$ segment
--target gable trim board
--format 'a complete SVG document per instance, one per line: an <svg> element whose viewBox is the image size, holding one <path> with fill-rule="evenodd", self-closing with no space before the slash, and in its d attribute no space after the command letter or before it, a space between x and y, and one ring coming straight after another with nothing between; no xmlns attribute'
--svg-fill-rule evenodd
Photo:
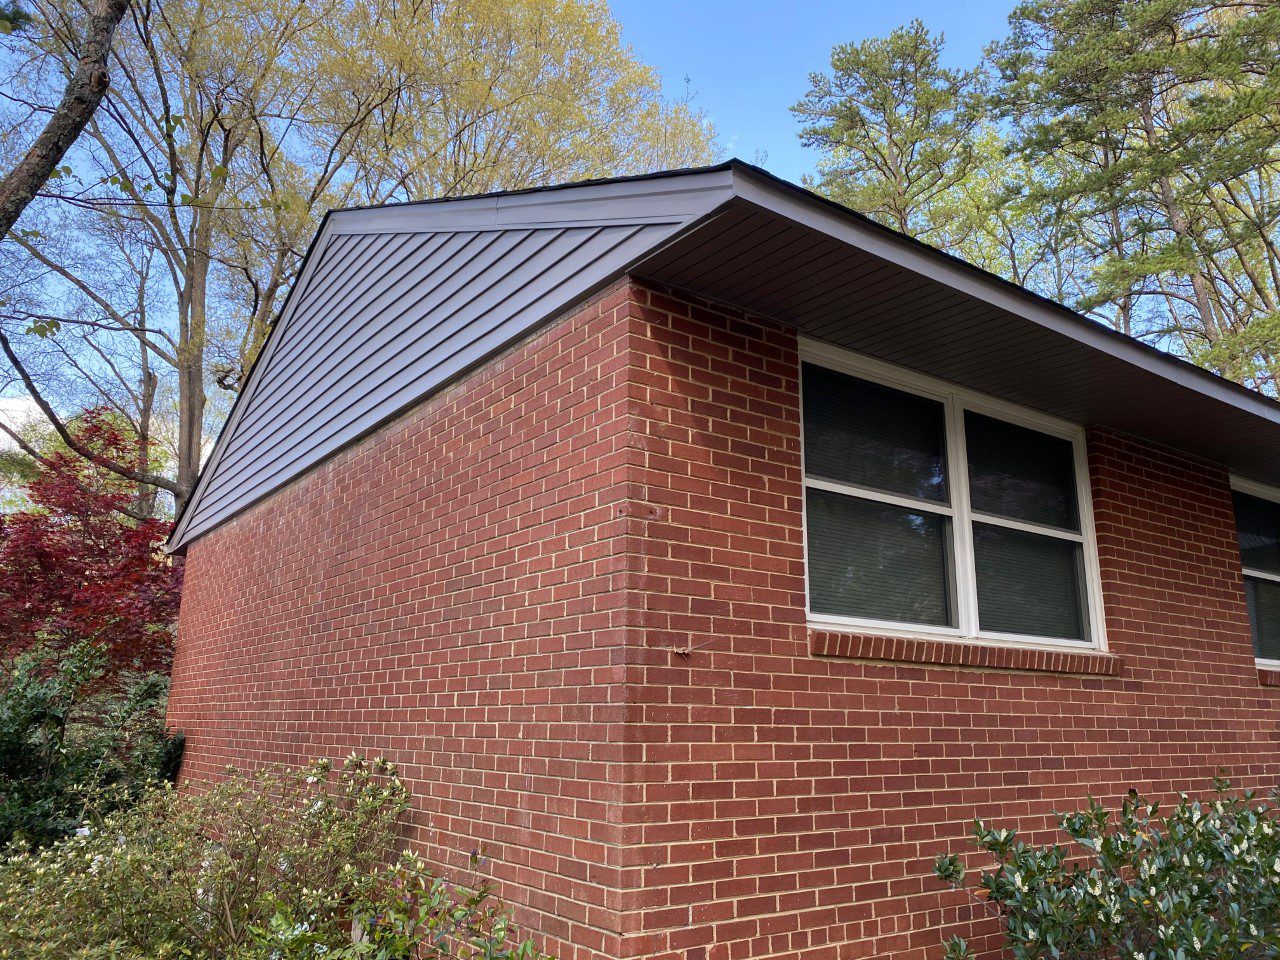
<svg viewBox="0 0 1280 960"><path fill-rule="evenodd" d="M181 549L415 405L473 367L625 274L650 278L789 323L807 334L1084 425L1107 425L1223 463L1242 476L1280 484L1280 405L738 160L713 167L466 198L334 211L326 216L284 307L172 533L169 549Z"/></svg>

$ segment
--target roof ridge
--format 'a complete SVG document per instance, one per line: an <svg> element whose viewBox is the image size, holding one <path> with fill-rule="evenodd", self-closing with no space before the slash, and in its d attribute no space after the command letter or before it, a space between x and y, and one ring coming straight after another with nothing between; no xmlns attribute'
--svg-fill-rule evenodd
<svg viewBox="0 0 1280 960"><path fill-rule="evenodd" d="M454 202L490 199L553 192L585 187L649 181L667 178L728 171L737 168L749 168L765 174L763 170L735 157L714 164L669 169L611 177L599 177L519 188L492 190L479 193L452 195L375 204L366 204L333 208L328 212L339 213L401 208L411 206L444 204Z"/></svg>

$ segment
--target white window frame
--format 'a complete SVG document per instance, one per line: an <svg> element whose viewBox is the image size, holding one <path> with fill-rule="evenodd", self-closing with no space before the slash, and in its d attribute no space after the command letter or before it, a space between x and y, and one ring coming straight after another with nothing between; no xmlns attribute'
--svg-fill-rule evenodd
<svg viewBox="0 0 1280 960"><path fill-rule="evenodd" d="M800 336L799 360L943 403L945 413L947 476L950 504L945 504L804 476L804 486L929 512L951 518L958 627L933 626L818 613L809 606L807 495L804 499L805 585L808 624L813 628L853 630L997 646L1037 649L1107 651L1107 645L1084 429L1078 425L827 343ZM1078 640L984 631L979 626L972 531L974 521L1072 541L1082 545L1089 640ZM1068 440L1072 443L1080 533L985 514L971 509L964 432L964 411L970 411ZM801 421L803 425L803 390L801 386ZM803 470L803 434L801 430L801 453Z"/></svg>
<svg viewBox="0 0 1280 960"><path fill-rule="evenodd" d="M1232 475L1230 479L1230 486L1232 490L1261 499L1280 504L1280 489L1275 488ZM1280 583L1280 575L1245 567L1241 552L1242 585L1243 589L1243 575ZM1280 670L1280 660L1259 657L1255 656L1255 662L1260 667L1273 670ZM1239 533L1237 525L1237 549L1239 552Z"/></svg>

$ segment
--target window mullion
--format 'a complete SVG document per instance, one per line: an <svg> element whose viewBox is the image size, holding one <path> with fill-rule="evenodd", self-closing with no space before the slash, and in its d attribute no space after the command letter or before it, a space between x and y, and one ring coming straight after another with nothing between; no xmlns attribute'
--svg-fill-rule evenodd
<svg viewBox="0 0 1280 960"><path fill-rule="evenodd" d="M1039 524L1020 521L976 511L970 511L970 518L973 522L991 525L1038 535L1076 542L1083 543L1085 538L1083 534L1054 527L1050 527Z"/></svg>
<svg viewBox="0 0 1280 960"><path fill-rule="evenodd" d="M953 544L955 564L957 614L961 634L968 637L977 636L979 629L975 567L970 499L966 460L963 407L954 396L946 400L948 478L952 495L953 521Z"/></svg>
<svg viewBox="0 0 1280 960"><path fill-rule="evenodd" d="M853 485L806 475L804 482L805 486L843 495L889 504L913 511L934 513L950 517L953 513L951 506L940 502L936 503L912 497L902 496Z"/></svg>
<svg viewBox="0 0 1280 960"><path fill-rule="evenodd" d="M1275 582L1280 582L1280 575L1257 569L1253 569L1246 567L1242 569L1244 576Z"/></svg>

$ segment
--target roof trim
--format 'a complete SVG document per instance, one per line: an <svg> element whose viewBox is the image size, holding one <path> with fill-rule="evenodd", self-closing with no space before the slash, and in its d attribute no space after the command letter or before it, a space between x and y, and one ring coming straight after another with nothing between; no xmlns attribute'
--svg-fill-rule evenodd
<svg viewBox="0 0 1280 960"><path fill-rule="evenodd" d="M883 225L859 213L745 162L731 161L735 170L735 194L747 201L811 227L889 261L1122 360L1275 423L1280 423L1280 402L1091 319L1063 305L935 247Z"/></svg>

